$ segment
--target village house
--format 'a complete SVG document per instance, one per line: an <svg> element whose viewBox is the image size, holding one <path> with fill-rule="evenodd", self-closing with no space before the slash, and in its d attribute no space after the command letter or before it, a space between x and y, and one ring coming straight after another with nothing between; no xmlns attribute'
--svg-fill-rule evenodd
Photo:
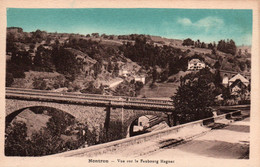
<svg viewBox="0 0 260 167"><path fill-rule="evenodd" d="M154 118L155 117L157 116L148 115L144 115L146 116L142 116L138 118L137 125L134 126L133 131L135 132L144 130L145 127L149 127L150 125L150 119Z"/></svg>
<svg viewBox="0 0 260 167"><path fill-rule="evenodd" d="M137 75L133 77L135 78L134 79L136 83L138 81L143 83L144 85L145 83L145 76Z"/></svg>
<svg viewBox="0 0 260 167"><path fill-rule="evenodd" d="M244 89L244 90L248 87L239 79L238 79L230 85L230 90L231 88L232 95L238 95L241 90Z"/></svg>
<svg viewBox="0 0 260 167"><path fill-rule="evenodd" d="M119 76L128 77L129 75L129 71L125 69L121 69L119 72Z"/></svg>
<svg viewBox="0 0 260 167"><path fill-rule="evenodd" d="M194 71L202 69L206 67L206 64L202 61L196 58L193 59L192 58L189 62L188 60L188 69L186 70Z"/></svg>

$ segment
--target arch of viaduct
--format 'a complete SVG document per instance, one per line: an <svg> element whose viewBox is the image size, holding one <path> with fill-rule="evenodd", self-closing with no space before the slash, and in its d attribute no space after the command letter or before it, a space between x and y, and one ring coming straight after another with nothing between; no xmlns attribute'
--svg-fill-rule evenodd
<svg viewBox="0 0 260 167"><path fill-rule="evenodd" d="M97 129L104 125L108 116L110 121L117 121L121 122L123 127L122 132L124 136L127 136L128 130L132 122L141 116L146 115L153 115L157 116L161 119L166 121L169 124L173 124L169 120L170 111L163 111L159 109L158 110L154 109L149 109L136 108L134 109L123 106L119 107L109 106L91 105L87 105L79 103L69 103L54 101L34 100L30 100L22 99L18 98L6 97L6 125L12 121L15 117L25 109L33 107L49 107L57 109L67 113L73 116L78 121L83 123L87 123L90 128L92 127Z"/></svg>

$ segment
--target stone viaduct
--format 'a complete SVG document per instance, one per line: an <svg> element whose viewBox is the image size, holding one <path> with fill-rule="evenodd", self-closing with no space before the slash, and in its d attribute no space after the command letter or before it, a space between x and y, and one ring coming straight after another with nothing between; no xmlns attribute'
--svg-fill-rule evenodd
<svg viewBox="0 0 260 167"><path fill-rule="evenodd" d="M132 122L141 116L146 115L153 115L158 116L161 120L165 120L168 124L172 124L173 121L170 118L173 108L172 101L148 99L128 97L106 96L100 95L86 94L66 93L62 93L38 90L23 89L13 88L6 88L6 126L20 113L26 109L34 107L41 107L54 108L60 110L69 114L73 116L78 121L83 123L87 123L89 127L100 127L100 125L104 126L106 120L115 121L120 121L122 124L122 132L126 137L129 133L129 129Z"/></svg>
<svg viewBox="0 0 260 167"><path fill-rule="evenodd" d="M230 79L239 73L239 72L231 71L223 70L219 70L220 74L222 78L227 77L229 78L227 79ZM251 74L249 73L243 73L245 72L241 73L240 74L246 78L248 80L252 79L251 78Z"/></svg>

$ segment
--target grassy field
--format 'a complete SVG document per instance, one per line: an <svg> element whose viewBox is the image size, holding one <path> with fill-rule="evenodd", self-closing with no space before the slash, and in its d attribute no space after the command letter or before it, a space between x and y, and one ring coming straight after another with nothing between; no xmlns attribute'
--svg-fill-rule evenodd
<svg viewBox="0 0 260 167"><path fill-rule="evenodd" d="M179 83L156 83L157 87L153 88L150 88L149 85L151 84L147 84L141 89L139 97L144 97L144 96L148 98L169 98L173 96L176 92L177 89L179 85Z"/></svg>

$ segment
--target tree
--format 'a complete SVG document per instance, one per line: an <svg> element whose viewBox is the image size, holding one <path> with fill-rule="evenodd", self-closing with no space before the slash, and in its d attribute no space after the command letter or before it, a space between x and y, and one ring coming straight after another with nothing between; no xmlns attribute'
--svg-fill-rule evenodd
<svg viewBox="0 0 260 167"><path fill-rule="evenodd" d="M98 61L94 64L93 69L94 67L94 76L97 77L99 73L100 74L102 71L102 65L100 61Z"/></svg>
<svg viewBox="0 0 260 167"><path fill-rule="evenodd" d="M36 70L41 71L45 71L50 72L54 71L55 67L54 66L52 57L51 52L50 50L46 49L41 45L37 48L36 54L34 60L34 65Z"/></svg>
<svg viewBox="0 0 260 167"><path fill-rule="evenodd" d="M14 122L13 124L6 128L5 141L5 155L8 156L26 156L27 154L26 148L27 142L26 138L27 136L27 128L25 123L23 122Z"/></svg>
<svg viewBox="0 0 260 167"><path fill-rule="evenodd" d="M212 48L211 54L214 55L218 54L216 53L216 49L214 48Z"/></svg>
<svg viewBox="0 0 260 167"><path fill-rule="evenodd" d="M113 67L111 61L108 62L107 71L111 73L113 69Z"/></svg>
<svg viewBox="0 0 260 167"><path fill-rule="evenodd" d="M8 72L6 72L6 87L7 87L11 86L14 81L13 74Z"/></svg>
<svg viewBox="0 0 260 167"><path fill-rule="evenodd" d="M119 69L120 71L118 63L115 63L114 70L113 71L113 75L117 77L119 76Z"/></svg>
<svg viewBox="0 0 260 167"><path fill-rule="evenodd" d="M72 52L65 48L61 47L62 48L56 48L52 50L52 56L51 56L53 60L53 64L55 65L56 71L65 75L69 80L73 81L78 73L79 73L82 68L82 64L81 64L77 61L76 57Z"/></svg>
<svg viewBox="0 0 260 167"><path fill-rule="evenodd" d="M201 48L206 48L206 45L203 41L201 44Z"/></svg>
<svg viewBox="0 0 260 167"><path fill-rule="evenodd" d="M152 73L152 80L153 78L152 83L155 83L157 79L158 75L156 67L154 65Z"/></svg>
<svg viewBox="0 0 260 167"><path fill-rule="evenodd" d="M92 33L91 36L95 38L98 38L99 37L99 33Z"/></svg>
<svg viewBox="0 0 260 167"><path fill-rule="evenodd" d="M214 48L212 43L209 43L208 45L208 49L213 49Z"/></svg>
<svg viewBox="0 0 260 167"><path fill-rule="evenodd" d="M214 68L216 69L220 69L221 65L219 61L216 61L215 65L214 63Z"/></svg>
<svg viewBox="0 0 260 167"><path fill-rule="evenodd" d="M222 83L222 78L220 74L220 72L218 69L215 74L215 82L214 82L216 86L220 86Z"/></svg>
<svg viewBox="0 0 260 167"><path fill-rule="evenodd" d="M194 41L189 38L188 38L184 40L182 44L184 46L189 46L194 45Z"/></svg>
<svg viewBox="0 0 260 167"><path fill-rule="evenodd" d="M225 40L221 40L219 41L217 46L217 50L221 51L225 53L229 53L233 55L237 54L236 53L237 48L235 42L231 39L232 40L227 40L227 43Z"/></svg>
<svg viewBox="0 0 260 167"><path fill-rule="evenodd" d="M212 116L212 113L210 108L209 108L214 102L214 96L213 91L214 89L212 85L212 78L208 72L210 71L206 70L205 71L194 74L187 75L181 79L181 84L178 88L176 94L172 97L175 109L174 108L174 113L177 117L181 124L182 123L193 121L205 118ZM176 123L176 118L175 120L175 125Z"/></svg>

